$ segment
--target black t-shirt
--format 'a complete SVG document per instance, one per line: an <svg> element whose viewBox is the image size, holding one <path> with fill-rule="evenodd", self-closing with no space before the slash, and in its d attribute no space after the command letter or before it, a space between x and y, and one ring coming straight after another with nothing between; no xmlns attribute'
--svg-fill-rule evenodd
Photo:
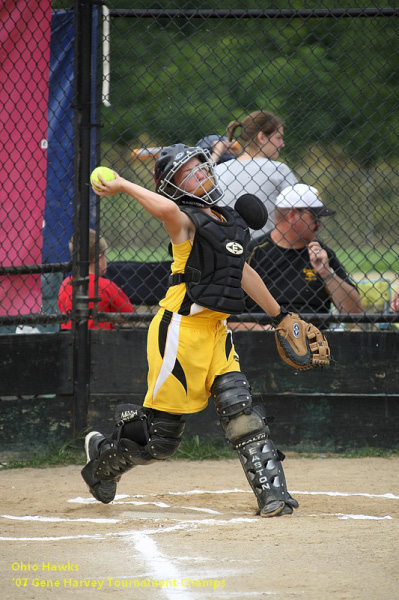
<svg viewBox="0 0 399 600"><path fill-rule="evenodd" d="M323 280L315 271L310 263L308 249L288 249L282 248L274 243L269 233L252 241L249 247L248 262L259 274L273 296L280 305L296 313L326 313L330 311L331 305L331 299ZM322 243L318 242L327 252L330 266L338 276L354 287L353 283L332 250ZM249 312L264 312L250 297L246 296L246 307Z"/></svg>

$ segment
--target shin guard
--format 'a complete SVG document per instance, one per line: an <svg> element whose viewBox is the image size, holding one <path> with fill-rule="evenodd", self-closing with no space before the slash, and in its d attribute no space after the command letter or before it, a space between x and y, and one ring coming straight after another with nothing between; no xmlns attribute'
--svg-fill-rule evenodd
<svg viewBox="0 0 399 600"><path fill-rule="evenodd" d="M287 491L287 486L285 477L278 451L271 440L263 436L257 435L255 439L237 444L236 447L239 457L248 481L256 497L258 503L260 516L265 517L277 516L281 514L291 514L298 505L296 501L291 497Z"/></svg>
<svg viewBox="0 0 399 600"><path fill-rule="evenodd" d="M281 514L291 514L298 505L297 501L288 494L282 463L284 455L278 450L270 438L265 411L262 405L253 405L248 380L241 372L229 372L216 378L211 390L220 419L227 439L237 451L246 476L258 502L260 515L266 517L277 516Z"/></svg>

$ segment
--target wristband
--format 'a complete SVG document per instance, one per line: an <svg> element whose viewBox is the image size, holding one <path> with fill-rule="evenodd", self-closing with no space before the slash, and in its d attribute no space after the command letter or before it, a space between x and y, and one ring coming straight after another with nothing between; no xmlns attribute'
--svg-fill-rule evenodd
<svg viewBox="0 0 399 600"><path fill-rule="evenodd" d="M273 326L273 327L277 327L281 322L287 314L291 314L285 307L281 307L280 313L274 317L271 318L271 322Z"/></svg>

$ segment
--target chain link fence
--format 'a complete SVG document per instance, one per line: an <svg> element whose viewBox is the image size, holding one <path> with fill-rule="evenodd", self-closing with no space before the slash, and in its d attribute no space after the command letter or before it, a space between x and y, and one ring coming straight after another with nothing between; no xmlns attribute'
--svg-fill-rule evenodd
<svg viewBox="0 0 399 600"><path fill-rule="evenodd" d="M74 11L63 10L53 11L49 0L41 2L29 0L25 2L6 2L0 10L1 30L0 96L2 108L0 112L1 134L0 238L0 305L1 333L18 332L23 331L22 327L16 328L17 322L30 321L24 331L37 331L37 321L47 322L59 320L56 299L65 272L71 269L68 242L73 232L74 171ZM47 331L58 329L59 325L48 326Z"/></svg>
<svg viewBox="0 0 399 600"><path fill-rule="evenodd" d="M321 277L313 264L301 263L297 272L287 269L271 276L262 260L253 263L279 300L312 320L337 328L397 328L399 306L395 299L399 281L399 53L398 8L367 8L363 2L353 2L349 8L331 9L327 3L308 3L306 9L211 8L194 8L190 2L176 2L166 9L124 2L90 3L41 2L10 2L2 12L4 60L1 65L2 130L1 217L0 325L14 330L18 323L56 329L72 318L82 273L67 285L63 280L71 268L70 237L75 235L73 262L77 271L85 263L86 301L92 314L86 316L90 325L110 326L110 322L146 323L166 289L171 258L168 251L168 239L163 227L127 195L98 200L90 191L86 221L97 234L90 263L89 238L81 235L81 197L91 168L99 164L110 167L126 178L154 190L153 171L158 148L179 142L192 146L207 134L224 135L230 121L243 122L253 111L272 111L284 124L284 145L275 158L262 154L264 161L277 160L271 203L288 184L296 181L316 188L323 203L336 214L323 218L316 237L335 254L329 256L339 290L334 295L329 277ZM80 120L78 87L85 85L85 77L76 77L78 38L91 46L90 126ZM247 155L241 155L216 167L222 188L229 179ZM240 327L252 328L268 321L257 308L248 304L248 313L240 318ZM90 131L90 149L83 170L76 134L86 126ZM77 26L75 16L78 4L90 11L91 34ZM341 297L356 288L343 286L346 280L357 285L357 309ZM245 153L248 140L239 127L232 137ZM106 276L114 287L99 280L104 273L105 239L108 263ZM61 284L69 299L60 304L58 295ZM283 250L299 250L293 246L282 243ZM99 303L98 296L107 293L107 301ZM308 235L316 223L307 221ZM134 305L134 315L123 307ZM271 255L272 267L279 266Z"/></svg>

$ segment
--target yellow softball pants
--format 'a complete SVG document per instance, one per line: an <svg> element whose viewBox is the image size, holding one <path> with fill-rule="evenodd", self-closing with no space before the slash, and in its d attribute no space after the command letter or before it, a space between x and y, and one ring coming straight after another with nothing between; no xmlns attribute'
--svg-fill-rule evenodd
<svg viewBox="0 0 399 600"><path fill-rule="evenodd" d="M216 376L233 371L240 371L239 358L235 351L231 332L224 321L196 316L183 316L161 308L150 324L147 345L147 355L149 367L148 378L148 389L143 406L158 410L180 414L186 414L198 412L206 408L212 384Z"/></svg>

